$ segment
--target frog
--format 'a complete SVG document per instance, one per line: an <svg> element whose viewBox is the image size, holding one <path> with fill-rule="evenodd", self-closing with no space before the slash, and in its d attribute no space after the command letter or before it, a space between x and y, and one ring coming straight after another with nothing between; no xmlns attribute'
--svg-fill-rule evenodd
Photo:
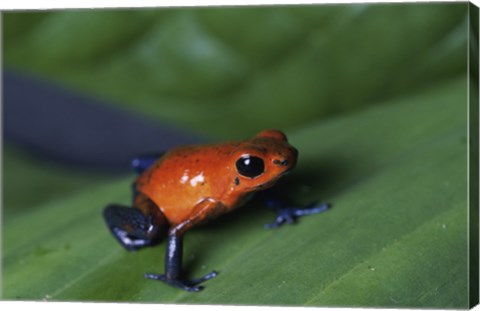
<svg viewBox="0 0 480 311"><path fill-rule="evenodd" d="M267 193L283 176L288 174L297 164L298 150L289 143L286 135L280 130L268 129L262 131L252 138L244 140L202 145L179 146L163 153L135 157L132 161L132 166L137 174L132 186L132 206L109 204L103 209L103 216L111 233L126 250L133 251L157 245L166 239L165 265L163 274L145 273L143 277L164 282L169 285L188 291L197 292L203 289L202 283L217 276L219 272L213 271L199 278L191 280L184 277L182 265L184 235L191 229L215 220L220 216L230 212L245 204L257 193ZM328 203L318 204L314 202L305 206L290 205L273 196L266 195L266 204L276 213L275 221L264 226L269 229L278 227L283 224L292 224L301 216L324 212L332 206Z"/></svg>

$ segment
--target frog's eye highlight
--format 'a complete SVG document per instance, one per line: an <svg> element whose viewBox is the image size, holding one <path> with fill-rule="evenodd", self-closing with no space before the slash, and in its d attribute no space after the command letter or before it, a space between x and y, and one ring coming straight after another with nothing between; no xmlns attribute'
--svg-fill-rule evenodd
<svg viewBox="0 0 480 311"><path fill-rule="evenodd" d="M256 177L260 175L264 172L264 162L261 158L253 156L247 155L245 155L236 161L236 167L238 172L242 175L246 177L252 178Z"/></svg>

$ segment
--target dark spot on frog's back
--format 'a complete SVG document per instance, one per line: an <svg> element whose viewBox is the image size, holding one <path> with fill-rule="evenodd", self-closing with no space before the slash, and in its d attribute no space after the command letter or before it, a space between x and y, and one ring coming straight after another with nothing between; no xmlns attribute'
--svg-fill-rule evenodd
<svg viewBox="0 0 480 311"><path fill-rule="evenodd" d="M240 181L238 177L236 177L234 182L236 183L234 184L238 186L240 183Z"/></svg>

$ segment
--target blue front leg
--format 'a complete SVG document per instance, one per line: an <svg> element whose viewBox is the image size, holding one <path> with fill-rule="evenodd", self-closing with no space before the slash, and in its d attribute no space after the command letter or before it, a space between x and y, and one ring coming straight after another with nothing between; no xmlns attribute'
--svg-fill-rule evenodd
<svg viewBox="0 0 480 311"><path fill-rule="evenodd" d="M276 195L274 191L268 191L268 190L262 193L262 197L265 201L268 208L272 209L276 214L275 221L264 226L267 229L275 228L280 226L285 223L290 224L295 223L298 217L308 215L320 213L328 210L332 206L328 203L321 203L313 202L305 206L299 206L291 203L285 200L280 199L278 195Z"/></svg>

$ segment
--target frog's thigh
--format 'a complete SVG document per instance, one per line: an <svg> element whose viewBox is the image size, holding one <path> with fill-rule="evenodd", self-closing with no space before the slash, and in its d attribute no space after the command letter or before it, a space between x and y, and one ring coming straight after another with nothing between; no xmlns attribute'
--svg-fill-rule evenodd
<svg viewBox="0 0 480 311"><path fill-rule="evenodd" d="M206 223L213 219L222 214L226 212L225 206L220 202L210 198L206 198L200 202L195 206L187 219L181 223L174 226L169 230L169 235L181 236L187 231L193 227L201 224Z"/></svg>

